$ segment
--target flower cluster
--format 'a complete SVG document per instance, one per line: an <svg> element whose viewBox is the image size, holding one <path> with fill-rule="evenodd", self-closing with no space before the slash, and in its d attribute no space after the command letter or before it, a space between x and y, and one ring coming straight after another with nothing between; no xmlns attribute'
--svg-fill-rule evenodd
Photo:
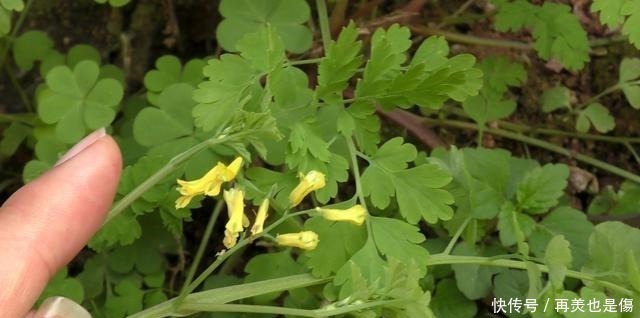
<svg viewBox="0 0 640 318"><path fill-rule="evenodd" d="M200 179L192 181L178 180L178 190L182 196L176 201L176 208L182 208L188 205L192 198L198 195L215 196L219 194L223 183L233 181L242 165L242 158L238 157L232 163L227 166L222 163L217 164ZM229 249L235 246L240 236L251 223L244 212L244 191L238 187L223 191L223 196L227 206L228 218L225 228L223 243L225 247ZM290 207L294 207L300 204L311 192L321 189L325 186L325 175L320 172L313 170L305 174L301 174L299 183L292 191L289 196ZM347 209L336 209L316 207L316 211L328 221L348 222L360 226L365 222L367 212L360 204ZM312 250L316 248L319 242L318 234L310 230L296 233L278 234L275 239L278 245L295 247L306 250ZM253 224L250 230L251 236L256 236L264 231L264 224L268 216L269 200L265 198L260 205Z"/></svg>

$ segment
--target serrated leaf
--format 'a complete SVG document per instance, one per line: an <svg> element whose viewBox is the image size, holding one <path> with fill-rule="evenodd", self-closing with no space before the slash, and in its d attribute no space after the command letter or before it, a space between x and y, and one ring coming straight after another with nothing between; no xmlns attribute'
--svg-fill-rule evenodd
<svg viewBox="0 0 640 318"><path fill-rule="evenodd" d="M571 94L570 90L563 86L559 85L545 91L541 97L540 101L542 105L542 110L545 112L551 112L563 108L571 109L570 98Z"/></svg>
<svg viewBox="0 0 640 318"><path fill-rule="evenodd" d="M267 0L258 2L249 0L224 0L220 2L219 11L224 18L217 27L216 37L222 47L228 51L236 51L236 46L239 40L246 34L261 30L269 25L273 26L283 40L285 48L289 51L295 53L302 53L310 48L312 40L312 35L309 29L303 25L310 17L310 9L308 4L303 0Z"/></svg>
<svg viewBox="0 0 640 318"><path fill-rule="evenodd" d="M279 67L285 58L285 53L282 40L273 27L268 25L264 28L262 28L255 32L249 33L243 36L238 42L236 46L242 57L249 61L256 70L268 73Z"/></svg>
<svg viewBox="0 0 640 318"><path fill-rule="evenodd" d="M198 89L193 93L193 100L198 103L193 110L193 115L195 118L195 125L201 128L205 131L210 131L214 129L219 129L226 123L231 120L237 111L241 110L248 103L251 98L252 88L259 87L258 81L258 75L248 62L238 55L226 54L217 59L209 60L203 71L208 80L198 85Z"/></svg>
<svg viewBox="0 0 640 318"><path fill-rule="evenodd" d="M413 262L417 265L417 269L423 276L426 271L426 263L428 254L426 249L420 245L425 239L424 235L420 233L418 228L397 219L378 217L371 217L369 218L375 243L378 251L388 259L392 258L400 261L406 264Z"/></svg>
<svg viewBox="0 0 640 318"><path fill-rule="evenodd" d="M390 140L381 147L371 158L370 165L362 174L363 190L364 194L370 197L374 206L384 209L389 205L391 197L396 197L402 216L410 223L415 224L422 218L431 223L435 223L439 219L448 220L454 213L449 205L453 203L453 198L451 194L441 188L448 184L452 179L448 173L435 164L424 164L411 168L407 168L407 163L414 160L417 153L414 146L410 144L404 144L402 138L398 137Z"/></svg>
<svg viewBox="0 0 640 318"><path fill-rule="evenodd" d="M593 231L594 227L592 223L588 221L584 213L569 207L557 207L542 220L536 224L536 228L529 238L529 243L534 254L539 257L543 257L545 249L552 237L558 235L562 235L571 245L571 250L573 262L573 268L580 269L588 258L588 245L589 237Z"/></svg>
<svg viewBox="0 0 640 318"><path fill-rule="evenodd" d="M576 124L576 130L583 133L587 133L592 124L597 131L604 133L612 130L615 126L615 120L606 107L599 103L593 103L588 105L585 109L581 110L578 116Z"/></svg>
<svg viewBox="0 0 640 318"><path fill-rule="evenodd" d="M516 210L514 206L509 202L503 205L500 211L498 222L499 236L501 242L503 246L508 247L524 241L526 240L535 228L536 222L531 217Z"/></svg>
<svg viewBox="0 0 640 318"><path fill-rule="evenodd" d="M354 22L350 22L348 26L343 28L337 40L330 43L325 56L318 65L318 81L317 94L318 98L328 102L338 99L342 97L342 92L347 86L349 79L354 76L363 61L361 53L362 41L357 40L358 36L357 29Z"/></svg>
<svg viewBox="0 0 640 318"><path fill-rule="evenodd" d="M498 31L505 31L510 30L517 31L525 27L530 29L535 41L534 46L539 56L545 60L556 59L569 70L580 70L589 59L589 47L587 35L576 16L571 12L571 8L567 5L548 2L544 2L542 6L536 6L525 0L517 0L512 2L502 1L497 3L499 10L495 17L495 26Z"/></svg>
<svg viewBox="0 0 640 318"><path fill-rule="evenodd" d="M640 12L640 1L634 0L594 0L590 11L600 13L600 20L605 24L611 28L616 28L622 24L622 33L629 37L629 42L635 45L636 48L640 48Z"/></svg>
<svg viewBox="0 0 640 318"><path fill-rule="evenodd" d="M567 166L563 164L549 164L536 168L526 174L524 178L518 186L517 191L517 200L519 208L531 214L538 214L546 212L550 208L557 205L559 199L562 195L564 190L567 185L567 179L569 176L569 170Z"/></svg>
<svg viewBox="0 0 640 318"><path fill-rule="evenodd" d="M561 235L555 235L549 242L547 246L544 258L545 262L549 269L549 278L553 286L557 290L562 290L564 287L564 281L568 268L570 268L572 263L572 257L570 243Z"/></svg>

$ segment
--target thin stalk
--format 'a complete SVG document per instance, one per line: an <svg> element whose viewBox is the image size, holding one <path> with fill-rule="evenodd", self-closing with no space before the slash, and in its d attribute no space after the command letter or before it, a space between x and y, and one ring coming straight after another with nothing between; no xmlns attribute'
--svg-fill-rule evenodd
<svg viewBox="0 0 640 318"><path fill-rule="evenodd" d="M155 172L154 174L139 185L120 200L114 204L108 213L103 225L107 223L123 211L149 189L161 181L171 173L178 169L183 163L202 150L208 147L221 144L240 137L259 132L256 130L249 130L226 136L219 136L213 137L202 142L173 157L167 164Z"/></svg>
<svg viewBox="0 0 640 318"><path fill-rule="evenodd" d="M595 96L591 98L587 101L579 106L578 108L582 108L594 102L607 95L622 89L622 88L619 84L615 84L615 85L609 87Z"/></svg>
<svg viewBox="0 0 640 318"><path fill-rule="evenodd" d="M199 265L212 233L214 227L222 209L224 201L222 200L218 200L210 217L207 225L194 259L189 270L180 293L182 296L187 287L192 281L195 275L195 273Z"/></svg>
<svg viewBox="0 0 640 318"><path fill-rule="evenodd" d="M19 122L29 126L33 126L34 125L35 115L31 113L16 113L12 114L0 113L0 122Z"/></svg>
<svg viewBox="0 0 640 318"><path fill-rule="evenodd" d="M356 189L356 193L360 202L366 210L367 208L362 188L362 184L361 184L359 168L357 160L357 156L358 152L357 151L354 143L351 138L346 138L347 145L349 150L353 168L353 173L355 181Z"/></svg>
<svg viewBox="0 0 640 318"><path fill-rule="evenodd" d="M223 287L187 295L184 300L187 303L202 303L206 302L222 304L264 294L281 291L318 285L331 281L334 277L322 278L317 278L307 274L296 275L263 281L238 285ZM131 318L157 318L171 316L185 316L194 312L178 311L174 310L177 297L169 300L128 317Z"/></svg>
<svg viewBox="0 0 640 318"><path fill-rule="evenodd" d="M624 144L628 149L629 150L636 161L636 163L640 164L640 157L636 151L630 143L626 142Z"/></svg>
<svg viewBox="0 0 640 318"><path fill-rule="evenodd" d="M285 315L316 318L333 316L345 314L352 312L375 307L400 304L407 301L400 299L375 301L332 308L310 310L304 309L270 306L235 304L211 304L189 303L184 303L184 309L188 311L213 312L231 312L254 313Z"/></svg>
<svg viewBox="0 0 640 318"><path fill-rule="evenodd" d="M468 225L471 220L471 216L468 216L456 231L448 244L442 254L446 255L450 254L459 238L462 234L462 233Z"/></svg>
<svg viewBox="0 0 640 318"><path fill-rule="evenodd" d="M205 279L209 277L222 263L237 251L243 247L249 244L254 240L259 238L287 220L288 219L315 211L314 209L311 209L285 215L270 225L261 233L251 237L246 237L239 241L234 247L223 253L211 264L192 282L182 291L181 295L177 297L175 306L180 306L182 302L188 294L192 293L199 285L203 283Z"/></svg>
<svg viewBox="0 0 640 318"><path fill-rule="evenodd" d="M448 15L447 19L452 19L458 16L468 9L473 3L476 0L468 0L462 5L453 13L449 16ZM445 23L447 22L443 21L436 27L441 28L447 24Z"/></svg>
<svg viewBox="0 0 640 318"><path fill-rule="evenodd" d="M320 58L308 59L303 60L291 61L290 60L289 65L298 65L315 64L320 63L323 59L324 61L324 57Z"/></svg>
<svg viewBox="0 0 640 318"><path fill-rule="evenodd" d="M12 45L14 40L15 40L16 36L25 20L29 10L34 0L28 0L25 5L16 22L10 35L7 37L1 52L0 53L0 66L4 66L9 50Z"/></svg>
<svg viewBox="0 0 640 318"><path fill-rule="evenodd" d="M639 176L628 171L594 158L590 156L578 153L575 153L564 148L548 142L497 128L484 128L485 132L522 142L542 148L583 162L599 168L634 182L640 183L640 176ZM440 125L471 130L476 130L478 129L477 125L470 123L452 120L440 120L428 118L423 118L423 122L434 125Z"/></svg>
<svg viewBox="0 0 640 318"><path fill-rule="evenodd" d="M416 25L417 26L410 26L413 32L425 35L439 35L444 36L447 40L460 43L484 46L488 46L528 50L533 48L532 44L522 42L484 38L463 34Z"/></svg>
<svg viewBox="0 0 640 318"><path fill-rule="evenodd" d="M492 259L488 257L451 255L439 254L429 255L426 261L427 266L440 265L463 264L470 264L488 266L493 266L527 270L526 262L522 261L503 259ZM594 282L600 284L605 287L615 290L629 296L633 295L632 291L628 289L611 282L598 279L595 275L571 270L567 270L566 276ZM546 265L540 264L535 264L541 272L549 273L549 269Z"/></svg>
<svg viewBox="0 0 640 318"><path fill-rule="evenodd" d="M6 73L10 81L14 87L18 94L25 108L25 110L31 113L33 110L29 98L26 93L22 88L15 75L9 68L9 64L5 64L4 67Z"/></svg>
<svg viewBox="0 0 640 318"><path fill-rule="evenodd" d="M329 22L329 18L326 4L326 0L316 0L316 4L318 12L318 16L323 44L324 49L326 54L328 50L328 46L330 45L331 41L331 36Z"/></svg>

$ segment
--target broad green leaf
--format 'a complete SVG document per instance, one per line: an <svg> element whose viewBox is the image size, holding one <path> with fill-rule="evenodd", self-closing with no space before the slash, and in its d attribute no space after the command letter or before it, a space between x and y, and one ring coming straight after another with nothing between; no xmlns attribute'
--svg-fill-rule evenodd
<svg viewBox="0 0 640 318"><path fill-rule="evenodd" d="M563 108L571 109L571 91L563 86L559 85L545 91L541 97L540 101L542 105L542 110L545 112L551 112Z"/></svg>
<svg viewBox="0 0 640 318"><path fill-rule="evenodd" d="M56 136L61 140L68 143L72 143L78 140L89 131L108 126L116 116L116 107L120 102L123 96L123 89L120 83L112 79L98 79L99 71L98 65L91 61L84 61L77 64L73 70L65 66L57 66L49 72L46 78L47 88L40 96L38 103L38 114L42 121L48 124L56 124Z"/></svg>
<svg viewBox="0 0 640 318"><path fill-rule="evenodd" d="M317 92L318 98L328 102L341 99L343 90L347 87L349 79L354 76L356 72L363 62L361 53L362 41L357 40L358 36L357 30L355 23L351 22L347 27L343 28L337 40L330 43L325 56L318 65L318 83Z"/></svg>
<svg viewBox="0 0 640 318"><path fill-rule="evenodd" d="M437 318L438 317L447 317L474 318L478 310L475 302L468 299L457 289L455 280L451 279L444 279L437 284L434 297L431 301L430 306Z"/></svg>
<svg viewBox="0 0 640 318"><path fill-rule="evenodd" d="M310 17L310 8L305 0L266 0L262 1L242 0L224 0L220 2L219 11L224 18L217 27L216 37L220 45L227 51L236 51L238 41L246 34L265 29L268 25L273 26L283 40L285 48L289 51L295 53L303 53L311 47L312 35L309 29L303 25Z"/></svg>
<svg viewBox="0 0 640 318"><path fill-rule="evenodd" d="M67 267L64 267L49 281L46 287L39 297L39 302L49 297L59 296L66 297L78 303L82 303L85 297L84 289L82 284L77 278L68 277L68 271Z"/></svg>
<svg viewBox="0 0 640 318"><path fill-rule="evenodd" d="M423 164L409 169L407 163L414 160L417 154L414 145L404 143L402 138L398 137L387 141L371 158L370 165L362 175L363 191L365 195L370 197L374 206L383 209L389 205L391 197L395 197L402 215L410 223L415 224L422 218L431 223L435 223L439 219L446 220L451 218L453 211L449 205L453 203L453 196L441 188L447 185L452 179L448 173L435 164Z"/></svg>
<svg viewBox="0 0 640 318"><path fill-rule="evenodd" d="M568 301L569 307L567 311L561 310L563 317L570 318L615 318L620 317L620 311L619 302L615 298L614 301L616 311L605 311L604 308L607 303L607 299L613 299L603 292L587 287L583 287L580 291L580 295L570 291L564 291L557 296L556 299L567 299ZM583 311L577 310L572 312L571 303L573 299L581 299L585 301L585 307ZM589 306L590 301L593 305L591 306L594 307L595 303L599 304L599 312L597 308L590 309Z"/></svg>
<svg viewBox="0 0 640 318"><path fill-rule="evenodd" d="M572 257L570 243L561 235L555 235L549 242L546 249L544 257L545 263L549 269L549 278L553 286L556 290L560 290L564 289L564 281L568 268L570 268L572 263Z"/></svg>
<svg viewBox="0 0 640 318"><path fill-rule="evenodd" d="M11 13L3 7L0 7L0 37L3 37L8 34L11 30Z"/></svg>
<svg viewBox="0 0 640 318"><path fill-rule="evenodd" d="M512 62L505 58L494 56L483 59L479 66L484 74L484 80L483 91L494 92L500 94L505 93L509 87L520 87L526 80L527 74L522 64L516 62Z"/></svg>
<svg viewBox="0 0 640 318"><path fill-rule="evenodd" d="M545 212L550 208L555 206L562 195L564 190L567 185L567 180L569 176L569 170L567 166L563 164L548 164L541 167L536 168L527 173L517 188L517 196L518 208L532 214L540 214Z"/></svg>
<svg viewBox="0 0 640 318"><path fill-rule="evenodd" d="M366 240L367 232L364 226L360 227L346 222L332 222L320 217L313 217L305 222L305 230L311 230L318 234L321 239L317 247L313 250L306 253L307 259L306 264L311 269L314 276L323 277L327 277L336 272L347 263L354 253L362 248Z"/></svg>
<svg viewBox="0 0 640 318"><path fill-rule="evenodd" d="M2 139L0 142L0 154L3 156L10 156L14 154L17 150L20 145L32 132L32 128L24 124L17 121L14 121L7 127L3 130L2 135Z"/></svg>
<svg viewBox="0 0 640 318"><path fill-rule="evenodd" d="M269 24L266 28L262 28L255 32L249 33L243 36L238 42L236 47L240 52L241 56L251 63L254 69L268 73L279 67L285 58L285 53L282 39Z"/></svg>
<svg viewBox="0 0 640 318"><path fill-rule="evenodd" d="M547 2L540 6L533 5L526 0L518 0L514 1L495 1L499 10L495 17L495 26L498 31L517 31L523 28L529 28L535 40L534 47L542 59L547 60L554 59L570 70L577 70L582 69L585 63L589 61L589 47L587 35L583 29L577 16L571 12L571 7L562 4Z"/></svg>
<svg viewBox="0 0 640 318"><path fill-rule="evenodd" d="M624 181L620 187L619 191L615 192L611 186L606 187L600 194L593 199L588 209L588 214L597 215L602 214L619 215L636 214L640 209L640 203L637 199L640 194L640 187L635 183L628 181Z"/></svg>
<svg viewBox="0 0 640 318"><path fill-rule="evenodd" d="M255 282L297 274L307 273L304 266L296 262L291 256L289 250L285 250L281 252L268 253L255 256L249 261L245 267L245 272L248 274L245 279L245 282ZM254 297L254 300L258 303L269 303L278 297L282 292L275 292Z"/></svg>
<svg viewBox="0 0 640 318"><path fill-rule="evenodd" d="M622 286L629 286L629 281L626 275L628 268L628 254L631 253L635 259L637 264L640 257L640 230L620 222L614 222L608 221L596 225L589 239L589 259L584 266L584 270L594 273L599 273L605 275L601 278L612 282Z"/></svg>
<svg viewBox="0 0 640 318"><path fill-rule="evenodd" d="M576 130L583 133L587 133L592 124L598 132L605 133L612 130L615 126L615 120L606 107L599 103L592 103L579 113L576 124Z"/></svg>
<svg viewBox="0 0 640 318"><path fill-rule="evenodd" d="M26 71L30 70L32 68L35 61L42 61L53 49L54 44L47 34L41 31L34 30L25 32L15 39L12 48L14 59L16 64L21 70Z"/></svg>
<svg viewBox="0 0 640 318"><path fill-rule="evenodd" d="M501 272L504 270L497 267L485 266L473 264L453 264L452 267L454 271L458 289L469 299L473 300L480 299L488 295L492 289L492 277L496 274ZM480 256L483 254L475 246L471 246L465 242L457 244L452 253L454 255L476 256Z"/></svg>
<svg viewBox="0 0 640 318"><path fill-rule="evenodd" d="M535 229L529 238L529 242L533 254L539 257L544 257L544 252L552 237L562 235L571 245L571 251L573 262L573 268L580 269L588 258L588 247L589 237L593 231L594 227L592 223L588 221L585 214L580 211L565 206L556 208L541 221L535 225Z"/></svg>
<svg viewBox="0 0 640 318"><path fill-rule="evenodd" d="M524 242L531 234L535 228L536 222L531 217L516 210L512 203L508 202L501 207L498 221L499 237L503 246L508 247L520 242Z"/></svg>
<svg viewBox="0 0 640 318"><path fill-rule="evenodd" d="M511 100L503 100L501 96L495 96L479 95L468 98L462 104L465 112L475 121L481 126L488 122L508 117L515 111L517 106L515 101Z"/></svg>
<svg viewBox="0 0 640 318"><path fill-rule="evenodd" d="M338 270L334 278L333 282L336 286L340 286L339 298L343 299L352 295L358 288L359 281L354 277L353 272L354 269L360 273L361 277L364 282L376 282L383 275L384 271L385 263L380 256L374 241L372 238L369 238L361 249L354 254L347 263Z"/></svg>
<svg viewBox="0 0 640 318"><path fill-rule="evenodd" d="M525 271L510 269L497 274L493 279L494 287L494 297L498 299L502 299L508 302L509 299L519 299L523 304L527 296L527 292L529 288L529 282L527 273ZM525 307L521 308L521 313L514 311L505 313L509 317L526 317L528 316L523 314Z"/></svg>
<svg viewBox="0 0 640 318"><path fill-rule="evenodd" d="M590 11L600 13L600 19L604 25L605 24L611 28L616 28L622 25L622 33L629 37L629 42L635 45L636 48L640 48L640 1L636 0L594 0Z"/></svg>
<svg viewBox="0 0 640 318"><path fill-rule="evenodd" d="M23 0L0 0L0 5L6 9L21 12L24 8L24 4Z"/></svg>

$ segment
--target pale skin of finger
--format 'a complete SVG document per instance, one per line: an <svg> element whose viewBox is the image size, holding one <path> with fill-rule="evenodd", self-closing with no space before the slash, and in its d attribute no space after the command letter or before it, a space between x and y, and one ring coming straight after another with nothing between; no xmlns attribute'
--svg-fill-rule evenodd
<svg viewBox="0 0 640 318"><path fill-rule="evenodd" d="M85 245L90 238L100 227L113 200L121 171L121 156L117 145L111 137L104 136L78 154L26 185L11 196L0 209L0 317L24 317L31 308L51 277L63 266L67 264Z"/></svg>

